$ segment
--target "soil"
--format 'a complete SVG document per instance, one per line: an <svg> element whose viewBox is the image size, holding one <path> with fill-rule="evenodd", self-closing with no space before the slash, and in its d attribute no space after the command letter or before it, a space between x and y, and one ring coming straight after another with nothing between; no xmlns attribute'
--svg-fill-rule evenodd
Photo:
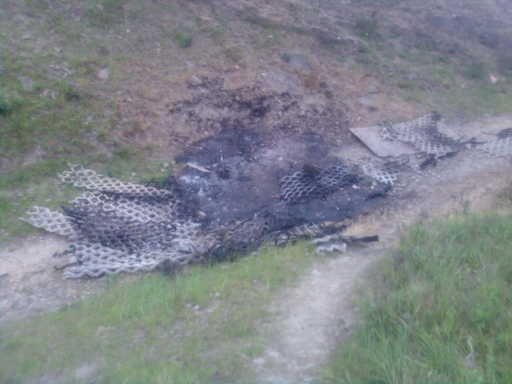
<svg viewBox="0 0 512 384"><path fill-rule="evenodd" d="M81 281L63 280L61 271L56 271L53 267L62 264L62 260L53 257L54 253L63 251L67 247L67 242L60 238L49 235L42 235L28 238L8 245L0 250L0 323L22 318L27 316L54 310L83 299L88 296L102 291L106 285L106 281Z"/></svg>

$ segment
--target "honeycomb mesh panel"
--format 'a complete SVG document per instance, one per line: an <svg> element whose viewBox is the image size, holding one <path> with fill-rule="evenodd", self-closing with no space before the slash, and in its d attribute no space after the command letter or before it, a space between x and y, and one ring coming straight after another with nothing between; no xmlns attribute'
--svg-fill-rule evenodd
<svg viewBox="0 0 512 384"><path fill-rule="evenodd" d="M89 190L114 193L128 196L151 197L172 197L173 193L168 190L164 190L149 186L121 181L117 179L101 175L95 171L90 169L87 169L79 165L71 165L69 170L59 175L60 180L64 183L70 184L78 188L83 188Z"/></svg>
<svg viewBox="0 0 512 384"><path fill-rule="evenodd" d="M116 273L146 271L153 270L165 260L177 266L199 260L210 245L200 233L200 224L189 218L184 218L180 210L180 203L173 192L137 184L125 182L100 175L94 171L78 166L72 166L70 170L60 175L61 181L89 190L71 201L60 213L43 207L34 207L26 213L25 221L37 227L66 237L74 242L66 253L74 258L75 262L64 269L64 276L68 278L95 277Z"/></svg>
<svg viewBox="0 0 512 384"><path fill-rule="evenodd" d="M490 155L499 157L504 156L512 156L512 136L504 136L492 141L487 142L481 145L476 147L479 150L487 153Z"/></svg>
<svg viewBox="0 0 512 384"><path fill-rule="evenodd" d="M438 123L441 117L436 113L431 113L414 120L393 124L382 124L379 133L382 138L386 140L396 140L413 146L417 151L433 155L437 158L441 158L458 151L461 147L459 142L441 133L438 128Z"/></svg>
<svg viewBox="0 0 512 384"><path fill-rule="evenodd" d="M70 239L74 239L78 237L78 234L75 229L70 218L63 213L51 210L45 207L34 206L30 210L26 212L26 217L20 219L35 227L66 237Z"/></svg>
<svg viewBox="0 0 512 384"><path fill-rule="evenodd" d="M356 174L350 171L348 167L344 165L335 165L324 170L310 171L309 172L304 170L295 172L290 175L284 176L280 181L281 199L290 203L297 203L306 200L324 197L341 188L352 185L357 179Z"/></svg>

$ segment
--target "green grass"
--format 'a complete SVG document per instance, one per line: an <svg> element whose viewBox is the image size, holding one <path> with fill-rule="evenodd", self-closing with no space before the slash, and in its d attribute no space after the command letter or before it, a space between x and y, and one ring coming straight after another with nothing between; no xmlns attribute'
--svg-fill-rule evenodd
<svg viewBox="0 0 512 384"><path fill-rule="evenodd" d="M125 14L124 7L128 0L95 0L87 11L86 15L91 25L95 27L107 29L114 25L124 21Z"/></svg>
<svg viewBox="0 0 512 384"><path fill-rule="evenodd" d="M420 91L416 89L405 90L405 97L411 97L422 104L438 110L447 114L459 111L464 111L467 116L481 116L487 113L493 114L512 113L512 94L508 88L510 82L502 84L491 84L485 81L482 81L464 88L454 87L443 91L432 93Z"/></svg>
<svg viewBox="0 0 512 384"><path fill-rule="evenodd" d="M11 113L14 108L14 107L13 103L7 100L4 90L0 88L0 116L6 116L10 113Z"/></svg>
<svg viewBox="0 0 512 384"><path fill-rule="evenodd" d="M362 322L351 340L339 348L326 370L325 383L390 384L507 384L512 382L512 253L512 215L470 215L416 226L403 238L394 258L384 261L373 274L374 287L370 290L363 305Z"/></svg>
<svg viewBox="0 0 512 384"><path fill-rule="evenodd" d="M379 31L378 24L377 20L362 17L357 20L354 26L354 30L357 35L361 37L369 40L376 39L380 37Z"/></svg>
<svg viewBox="0 0 512 384"><path fill-rule="evenodd" d="M173 34L173 38L177 45L181 48L187 48L191 47L193 42L193 38L190 34L180 31L175 31Z"/></svg>
<svg viewBox="0 0 512 384"><path fill-rule="evenodd" d="M231 263L193 267L172 278L155 273L130 280L112 278L105 293L57 312L0 327L0 382L16 383L43 375L52 375L71 382L73 370L85 363L97 364L98 368L96 383L200 383L213 382L214 377L223 378L221 382L233 382L237 379L252 377L251 360L263 352L264 336L257 327L269 318L268 302L278 289L298 276L313 260L302 243L282 249L265 248L257 255L252 255Z"/></svg>
<svg viewBox="0 0 512 384"><path fill-rule="evenodd" d="M0 159L17 157L38 147L49 155L76 154L90 153L91 147L83 134L94 130L85 123L88 114L93 113L98 103L65 81L48 78L38 71L31 61L14 57L7 57L6 67L14 73L24 73L32 79L34 83L33 89L25 90L16 76L5 77L0 80L0 86L13 94L18 94L18 100L16 108L12 107L12 102L2 109L10 112L0 115L0 123L3 127L0 131ZM40 58L42 66L47 58Z"/></svg>
<svg viewBox="0 0 512 384"><path fill-rule="evenodd" d="M51 53L25 54L25 47L19 46L17 50L0 52L0 60L4 69L0 78L0 243L35 233L37 230L19 220L32 205L39 205L57 208L78 192L58 184L57 174L65 169L68 163L79 163L93 168L108 175L137 182L167 176L169 167L162 167L163 162L153 158L150 149L143 150L134 148L128 144L122 144L112 134L113 128L119 130L118 117L115 113L115 106L106 97L95 94L90 84L94 82L97 70L106 66L105 58L86 55L91 52L86 50L77 56L70 52L58 60L71 70L69 77L62 78L48 73L48 66L54 66L56 57ZM30 86L23 86L22 78L31 79Z"/></svg>

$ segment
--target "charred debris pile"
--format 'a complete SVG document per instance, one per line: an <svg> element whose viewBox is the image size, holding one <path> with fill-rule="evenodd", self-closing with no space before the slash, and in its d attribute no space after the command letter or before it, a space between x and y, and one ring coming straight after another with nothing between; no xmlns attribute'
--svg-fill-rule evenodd
<svg viewBox="0 0 512 384"><path fill-rule="evenodd" d="M67 237L72 242L65 253L71 260L62 267L67 278L95 277L122 272L150 271L162 267L171 271L189 263L222 261L256 248L264 241L269 239L281 244L300 237L311 238L342 230L344 221L375 209L384 203L400 171L414 165L394 160L370 159L360 162L343 157L344 148L360 144L350 132L344 112L325 104L304 103L303 97L286 94L265 94L256 88L225 90L219 82L203 82L195 97L175 104L168 111L173 120L198 137L177 159L177 171L161 184L134 184L103 176L91 170L76 166L61 175L61 181L85 189L84 193L65 206L61 212L37 206L28 212L26 220L36 226ZM422 159L420 164L450 155L461 149L460 143L443 136L436 128L439 117L433 114L407 123L377 127L382 140L400 141L417 147ZM176 140L175 130L169 126L169 140Z"/></svg>

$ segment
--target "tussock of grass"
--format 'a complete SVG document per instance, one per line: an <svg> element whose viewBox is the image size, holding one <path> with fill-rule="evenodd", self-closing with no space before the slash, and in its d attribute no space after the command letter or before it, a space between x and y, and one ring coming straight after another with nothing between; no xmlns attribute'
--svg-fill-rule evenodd
<svg viewBox="0 0 512 384"><path fill-rule="evenodd" d="M122 22L124 18L124 8L123 8L127 1L125 0L96 0L93 6L87 10L86 14L91 24L96 27L108 29L114 24Z"/></svg>
<svg viewBox="0 0 512 384"><path fill-rule="evenodd" d="M111 286L106 293L58 312L0 327L0 381L21 382L28 378L47 374L65 379L71 377L75 368L85 363L98 364L98 372L95 383L205 383L216 377L232 383L236 377L250 377L251 359L263 351L263 336L258 331L258 325L268 317L268 301L274 292L303 271L312 260L302 243L282 249L268 248L261 251L259 255L252 255L235 262L208 267L200 266L191 268L173 278L157 274L147 275L131 281L112 279Z"/></svg>
<svg viewBox="0 0 512 384"><path fill-rule="evenodd" d="M415 383L444 384L512 383L512 377L512 261L512 216L480 216L474 215L417 226L404 238L394 260L386 260L374 277L376 283L364 305L363 320L352 341L340 348L327 369L325 383L352 383L411 384Z"/></svg>
<svg viewBox="0 0 512 384"><path fill-rule="evenodd" d="M0 116L7 116L13 109L14 108L13 103L9 102L6 97L5 94L4 90L0 88Z"/></svg>
<svg viewBox="0 0 512 384"><path fill-rule="evenodd" d="M355 33L361 37L367 39L376 39L380 37L378 29L378 24L376 20L367 18L359 18L356 22L354 29Z"/></svg>
<svg viewBox="0 0 512 384"><path fill-rule="evenodd" d="M192 46L193 40L193 39L192 35L179 31L175 31L173 35L173 38L177 45L181 48L188 48Z"/></svg>

